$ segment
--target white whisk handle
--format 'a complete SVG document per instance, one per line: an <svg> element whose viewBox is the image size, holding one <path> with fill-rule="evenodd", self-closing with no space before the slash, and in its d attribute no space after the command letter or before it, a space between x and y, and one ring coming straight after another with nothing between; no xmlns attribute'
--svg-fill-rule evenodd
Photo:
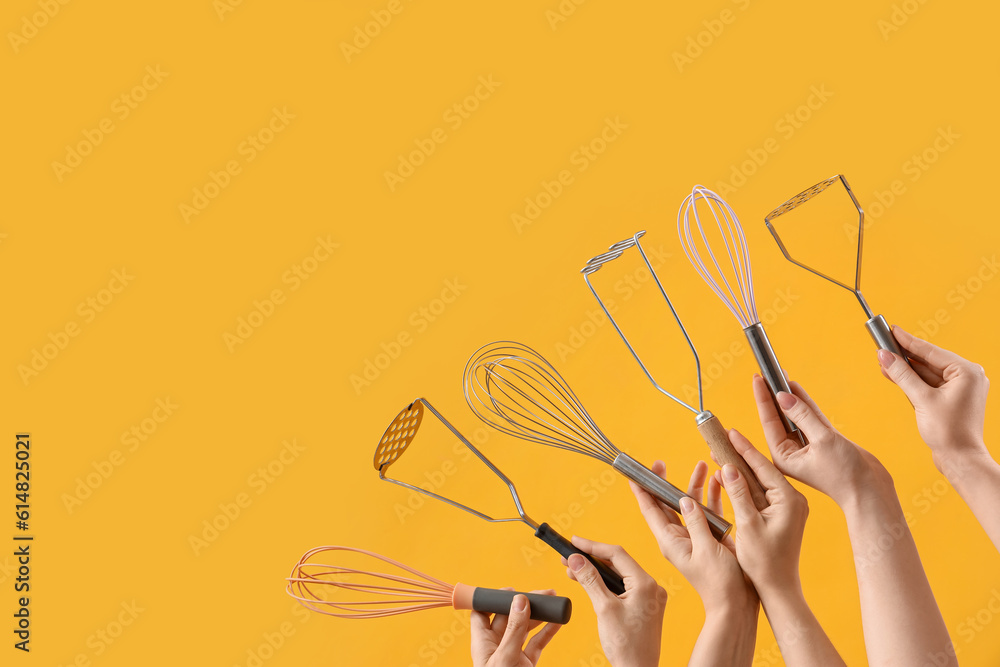
<svg viewBox="0 0 1000 667"><path fill-rule="evenodd" d="M631 457L624 453L618 453L612 464L613 468L640 486L652 495L675 511L680 513L680 499L687 495L670 483L660 477ZM716 538L720 540L728 534L732 527L730 523L702 505L702 509Z"/></svg>
<svg viewBox="0 0 1000 667"><path fill-rule="evenodd" d="M791 390L764 329L762 324L759 322L744 329L745 334L759 366L762 376L768 387L778 413L781 417L787 432L797 437L805 445L804 436L793 422L786 417L776 400L776 394L783 391L791 394Z"/></svg>

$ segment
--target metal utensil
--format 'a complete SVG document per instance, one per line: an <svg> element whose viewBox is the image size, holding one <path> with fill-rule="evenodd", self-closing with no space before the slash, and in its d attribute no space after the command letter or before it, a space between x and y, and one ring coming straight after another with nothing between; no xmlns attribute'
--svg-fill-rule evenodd
<svg viewBox="0 0 1000 667"><path fill-rule="evenodd" d="M465 394L468 404L481 420L500 431L522 439L586 455L606 463L676 511L680 512L679 501L687 495L614 446L597 426L563 378L540 354L523 344L502 340L480 348L467 363L464 375ZM732 524L702 506L714 535L720 540L732 529Z"/></svg>
<svg viewBox="0 0 1000 667"><path fill-rule="evenodd" d="M777 243L784 257L790 262L822 278L851 292L859 301L868 319L865 323L866 329L878 347L889 351L906 360L906 356L901 350L884 316L874 315L861 292L862 255L864 234L864 212L845 178L841 173L823 181L799 193L765 216L765 224ZM858 213L858 235L854 285L852 286L822 272L792 257L779 235L773 223L776 218L800 206L838 182L842 185Z"/></svg>
<svg viewBox="0 0 1000 667"><path fill-rule="evenodd" d="M402 563L370 551L344 546L325 546L312 549L301 557L286 580L286 592L312 611L340 618L363 619L378 618L442 607L509 615L512 598L520 593L529 599L530 618L564 625L571 619L572 601L563 597L475 587L459 583L453 585L432 577ZM394 567L416 578L349 567L313 560L319 554L340 556L339 552L352 552Z"/></svg>
<svg viewBox="0 0 1000 667"><path fill-rule="evenodd" d="M777 405L776 394L782 391L792 393L757 313L753 288L752 268L743 228L734 210L720 196L697 184L682 203L678 213L678 231L686 256L697 272L739 321L787 431L795 435L805 445L805 437ZM721 263L713 251L698 211L699 200L705 202L718 228L728 260ZM699 247L698 238L704 248L706 262ZM698 231L696 236L692 231L692 217L694 228Z"/></svg>
<svg viewBox="0 0 1000 667"><path fill-rule="evenodd" d="M400 412L387 428L380 440L375 452L373 463L381 479L436 499L486 521L494 523L511 522L521 522L533 529L536 536L566 558L573 554L579 554L591 561L600 573L609 590L618 595L626 592L622 578L605 563L574 547L571 542L546 523L538 524L526 514L513 482L433 407L426 399L418 398ZM413 441L422 422L425 411L437 418L450 432L482 461L491 471L505 483L513 499L518 517L495 518L466 505L423 488L398 480L387 477L386 472L391 465L400 458Z"/></svg>
<svg viewBox="0 0 1000 667"><path fill-rule="evenodd" d="M697 350L639 241L646 231L640 231L632 237L611 245L608 251L589 260L581 271L587 285L624 343L647 377L656 389L677 403L695 414L695 420L698 430L708 445L717 463L721 466L728 464L734 465L747 480L751 495L758 510L762 510L769 505L765 491L753 471L736 451L729 440L728 433L714 414L704 408L704 401L700 361ZM638 250L669 308L690 349L695 361L698 392L698 406L694 407L661 386L655 379L625 335L591 282L590 277L604 265L618 258L632 246Z"/></svg>

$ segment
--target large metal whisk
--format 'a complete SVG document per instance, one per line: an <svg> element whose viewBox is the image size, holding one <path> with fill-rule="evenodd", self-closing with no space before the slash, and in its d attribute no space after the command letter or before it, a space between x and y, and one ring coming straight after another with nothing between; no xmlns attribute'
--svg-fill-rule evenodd
<svg viewBox="0 0 1000 667"><path fill-rule="evenodd" d="M471 357L465 368L464 379L465 396L470 407L482 421L502 432L526 440L585 455L606 463L676 511L680 512L679 501L685 494L612 444L596 424L567 383L549 362L531 348L517 342L501 341L482 347ZM731 524L702 506L714 534L720 539L732 529Z"/></svg>
<svg viewBox="0 0 1000 667"><path fill-rule="evenodd" d="M587 285L626 346L646 376L657 390L688 410L695 413L695 420L698 430L708 445L716 462L721 466L728 464L735 465L746 480L752 497L757 508L761 511L768 506L766 492L753 471L742 457L736 451L729 439L728 433L716 416L704 407L704 397L699 356L690 337L639 240L646 232L641 230L632 237L611 245L607 251L590 259L581 271ZM658 287L686 341L695 361L698 392L698 403L696 408L665 389L657 382L636 351L591 282L591 276L608 263L622 256L624 252L633 247L638 250L650 274Z"/></svg>
<svg viewBox="0 0 1000 667"><path fill-rule="evenodd" d="M782 391L792 393L762 325L755 304L751 263L743 228L734 210L718 194L697 184L682 203L678 213L678 233L687 258L698 273L741 324L773 399ZM699 201L705 203L715 223L727 256L721 262L713 250L698 210ZM778 414L782 417L787 432L795 434L804 444L804 437L795 425L787 419L775 400Z"/></svg>

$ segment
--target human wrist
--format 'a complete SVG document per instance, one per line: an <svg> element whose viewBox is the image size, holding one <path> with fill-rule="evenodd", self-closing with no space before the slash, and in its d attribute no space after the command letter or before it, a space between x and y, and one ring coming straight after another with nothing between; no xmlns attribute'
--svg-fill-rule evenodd
<svg viewBox="0 0 1000 667"><path fill-rule="evenodd" d="M983 439L971 436L960 439L946 450L942 447L932 448L932 458L935 466L949 481L954 487L970 472L985 467L992 467L997 465L985 445Z"/></svg>
<svg viewBox="0 0 1000 667"><path fill-rule="evenodd" d="M759 596L761 605L766 609L778 607L785 607L794 606L805 600L797 570L790 578L771 577L754 582Z"/></svg>
<svg viewBox="0 0 1000 667"><path fill-rule="evenodd" d="M721 621L728 623L741 623L755 611L759 601L755 598L751 600L749 596L744 595L738 599L712 602L704 601L705 623Z"/></svg>
<svg viewBox="0 0 1000 667"><path fill-rule="evenodd" d="M896 497L894 483L890 473L881 463L876 462L872 465L866 466L865 470L850 480L830 496L846 515L853 508L864 506L872 502L884 502L889 499Z"/></svg>

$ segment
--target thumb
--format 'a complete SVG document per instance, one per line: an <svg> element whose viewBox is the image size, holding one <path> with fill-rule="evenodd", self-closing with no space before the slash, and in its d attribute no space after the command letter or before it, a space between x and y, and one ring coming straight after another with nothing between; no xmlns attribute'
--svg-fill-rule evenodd
<svg viewBox="0 0 1000 667"><path fill-rule="evenodd" d="M578 554L571 554L568 560L568 565L571 577L580 584L588 595L595 610L606 604L612 599L618 599L608 589L596 568L588 559Z"/></svg>
<svg viewBox="0 0 1000 667"><path fill-rule="evenodd" d="M516 664L517 657L521 652L528 635L530 619L530 607L527 597L522 594L514 595L504 634L494 654L503 659L503 664Z"/></svg>
<svg viewBox="0 0 1000 667"><path fill-rule="evenodd" d="M759 519L759 513L751 497L748 485L745 479L734 466L727 464L722 468L723 484L725 489L730 498L736 521L737 529Z"/></svg>
<svg viewBox="0 0 1000 667"><path fill-rule="evenodd" d="M900 388L910 401L914 405L925 397L929 387L919 376L901 357L883 349L878 349L878 360L884 375Z"/></svg>
<svg viewBox="0 0 1000 667"><path fill-rule="evenodd" d="M691 538L692 546L705 543L708 541L714 542L707 519L702 509L689 497L685 496L680 499L680 506L687 530Z"/></svg>

